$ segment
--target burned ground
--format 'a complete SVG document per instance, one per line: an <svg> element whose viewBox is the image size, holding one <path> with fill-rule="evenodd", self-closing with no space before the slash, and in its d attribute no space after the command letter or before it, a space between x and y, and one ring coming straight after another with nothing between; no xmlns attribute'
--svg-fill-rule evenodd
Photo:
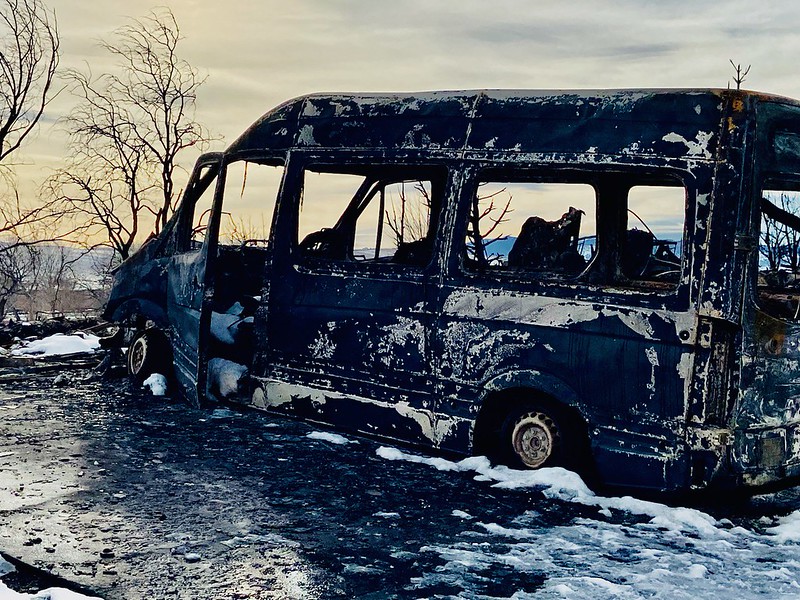
<svg viewBox="0 0 800 600"><path fill-rule="evenodd" d="M597 582L643 594L649 589L693 589L700 598L733 587L725 572L737 568L741 588L787 594L798 577L797 544L781 544L764 532L774 520L760 521L740 509L730 522L730 507L718 507L707 525L694 523L699 511L675 527L668 507L654 509L662 518L623 509L630 504L623 497L609 500L611 508L569 501L574 491L541 493L541 489L499 490L469 471L441 471L405 460L388 461L375 442L314 434L313 426L260 413L222 408L193 409L170 399L150 397L119 379L104 382L84 379L90 372L75 369L66 376L7 374L0 384L0 550L108 598L327 598L512 597L558 597L564 585L582 597L607 597ZM796 509L797 494L791 491L746 505L760 514Z"/></svg>
<svg viewBox="0 0 800 600"><path fill-rule="evenodd" d="M447 541L453 505L474 505L477 485L462 477L431 479L427 469L390 467L374 453L378 445L362 440L347 447L305 437L313 429L302 423L274 419L260 413L188 409L184 404L146 396L118 380L108 383L82 381L76 372L72 381L53 389L52 378L36 377L3 385L0 407L4 441L1 447L4 526L0 535L0 546L5 552L82 585L106 598L203 597L322 597L385 597L384 592L393 589L400 597L457 592L457 588L443 583L434 589L414 586L404 593L411 580L436 567L437 557L418 552L421 545ZM515 496L485 490L476 509L485 514L524 510L532 501L526 494ZM541 576L525 582L512 570L502 577L475 584L491 595L509 595L517 589L535 590ZM552 520L562 522L581 509L553 511Z"/></svg>

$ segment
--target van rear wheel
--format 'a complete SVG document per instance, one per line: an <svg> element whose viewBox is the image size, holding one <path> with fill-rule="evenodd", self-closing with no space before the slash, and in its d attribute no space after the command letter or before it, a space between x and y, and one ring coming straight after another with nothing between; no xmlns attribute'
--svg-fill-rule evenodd
<svg viewBox="0 0 800 600"><path fill-rule="evenodd" d="M156 329L147 329L136 334L128 348L126 360L129 375L140 386L151 374L158 373L166 374L171 367L169 343L164 334Z"/></svg>
<svg viewBox="0 0 800 600"><path fill-rule="evenodd" d="M532 469L540 468L548 463L554 461L560 450L561 434L557 425L547 414L537 410L524 413L513 422L510 432L510 442L517 459L525 466Z"/></svg>
<svg viewBox="0 0 800 600"><path fill-rule="evenodd" d="M503 449L503 462L510 466L518 468L535 469L554 466L564 466L565 450L564 444L569 441L567 432L553 411L534 404L526 404L511 411L504 421L500 432Z"/></svg>

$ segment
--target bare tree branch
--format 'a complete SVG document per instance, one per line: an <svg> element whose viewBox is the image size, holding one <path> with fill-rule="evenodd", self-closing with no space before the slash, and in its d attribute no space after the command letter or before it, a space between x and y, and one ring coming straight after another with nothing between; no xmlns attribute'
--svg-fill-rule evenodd
<svg viewBox="0 0 800 600"><path fill-rule="evenodd" d="M59 56L59 41L55 14L48 12L41 0L0 0L0 163L17 150L36 126L52 97L51 91Z"/></svg>
<svg viewBox="0 0 800 600"><path fill-rule="evenodd" d="M89 68L86 73L75 71L68 72L73 92L81 101L64 122L71 136L72 162L50 181L51 193L85 219L90 229L106 236L109 244L124 260L143 236L159 232L173 212L179 197L175 184L179 154L188 148L204 145L209 139L207 131L194 119L197 91L204 80L186 61L178 57L177 46L181 38L175 16L166 8L141 19L133 21L116 31L112 40L100 43L102 47L118 59L118 71L94 78Z"/></svg>

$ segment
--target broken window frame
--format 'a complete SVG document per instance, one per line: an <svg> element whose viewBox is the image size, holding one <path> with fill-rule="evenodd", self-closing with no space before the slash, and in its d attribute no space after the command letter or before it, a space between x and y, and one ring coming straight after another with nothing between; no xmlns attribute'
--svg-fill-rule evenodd
<svg viewBox="0 0 800 600"><path fill-rule="evenodd" d="M791 212L777 205L767 197L767 192L796 192L800 200L800 178L789 173L772 175L764 178L760 186L756 186L757 198L756 204L758 216L756 220L757 226L756 241L756 281L754 285L754 303L761 310L772 317L791 322L800 321L800 264L796 268L796 272L792 273L778 266L777 271L761 270L761 248L764 243L763 239L765 218L780 224L796 233L796 240L800 240L800 215ZM789 278L795 277L794 285L790 285ZM800 247L796 247L795 252L800 253ZM800 201L796 207L800 213Z"/></svg>
<svg viewBox="0 0 800 600"><path fill-rule="evenodd" d="M174 247L177 254L196 251L208 243L208 233L205 237L202 244L196 245L193 238L195 220L195 211L198 202L208 190L213 194L212 205L208 210L209 214L208 221L205 227L207 232L210 225L218 191L219 181L223 171L222 156L219 152L202 156L197 164L190 180L190 186L186 191L176 212L177 218L174 234ZM206 168L207 172L203 173Z"/></svg>
<svg viewBox="0 0 800 600"><path fill-rule="evenodd" d="M284 156L256 155L251 154L243 156L233 156L224 163L224 176L220 202L219 206L212 207L212 213L217 210L219 214L220 229L218 233L221 233L222 219L225 217L232 218L231 213L226 210L226 199L230 205L228 193L233 192L238 188L228 187L228 176L231 166L244 163L245 167L243 184L241 190L243 194L247 181L248 164L253 164L282 169L280 180L277 188L273 190L274 194L264 198L264 207L270 211L268 222L267 238L250 238L235 242L225 242L221 239L217 240L219 244L228 247L241 247L252 245L265 249L270 249L277 216L279 202L286 174L286 162Z"/></svg>
<svg viewBox="0 0 800 600"><path fill-rule="evenodd" d="M462 190L457 232L455 236L457 264L461 274L474 279L497 278L503 280L525 280L530 285L554 286L573 285L600 286L606 291L622 290L626 292L652 294L661 296L684 295L683 289L690 263L688 255L690 251L689 234L693 220L696 191L691 174L683 170L671 168L651 169L633 168L622 170L582 169L554 164L523 166L516 164L499 166L494 163L486 165L472 164L465 171L465 183ZM472 200L485 180L493 183L512 182L581 184L591 185L595 189L596 234L596 247L592 258L580 273L572 277L532 276L532 271L518 271L511 269L472 269L468 263L465 241L470 231L472 214ZM679 187L684 190L684 197L680 264L677 265L675 281L662 283L648 279L628 277L623 271L624 233L639 221L632 215L628 203L628 195L631 189L642 186L660 186Z"/></svg>
<svg viewBox="0 0 800 600"><path fill-rule="evenodd" d="M304 158L300 165L294 164L297 200L293 213L294 221L292 247L294 264L315 269L343 268L377 272L398 270L403 271L422 272L434 265L441 235L438 231L441 225L447 191L451 185L452 167L445 162L429 161L422 162L404 161L399 162L373 161L362 158L346 160L339 158L311 156ZM430 198L431 202L427 235L423 239L403 243L407 247L422 242L428 260L393 260L402 249L402 245L392 257L380 257L372 259L360 259L354 256L356 231L359 219L370 204L379 198L383 189L400 182L421 182L430 184ZM363 178L343 210L332 226L312 232L299 239L299 231L304 199L306 173L339 173ZM390 235L385 212L382 217L383 227L383 236ZM321 245L315 252L312 246L316 244Z"/></svg>

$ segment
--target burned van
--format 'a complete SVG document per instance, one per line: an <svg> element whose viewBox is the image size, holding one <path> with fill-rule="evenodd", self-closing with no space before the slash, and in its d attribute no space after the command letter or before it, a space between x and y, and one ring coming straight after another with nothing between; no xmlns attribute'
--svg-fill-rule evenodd
<svg viewBox="0 0 800 600"><path fill-rule="evenodd" d="M287 102L262 117L224 152L200 156L180 206L166 228L119 268L105 314L128 332L128 367L135 378L172 369L177 386L189 400L232 401L354 432L457 455L481 454L519 469L564 465L611 485L667 490L728 486L747 488L787 481L800 474L800 159L800 102L739 90L630 90L626 91L478 91L401 94L310 95Z"/></svg>

